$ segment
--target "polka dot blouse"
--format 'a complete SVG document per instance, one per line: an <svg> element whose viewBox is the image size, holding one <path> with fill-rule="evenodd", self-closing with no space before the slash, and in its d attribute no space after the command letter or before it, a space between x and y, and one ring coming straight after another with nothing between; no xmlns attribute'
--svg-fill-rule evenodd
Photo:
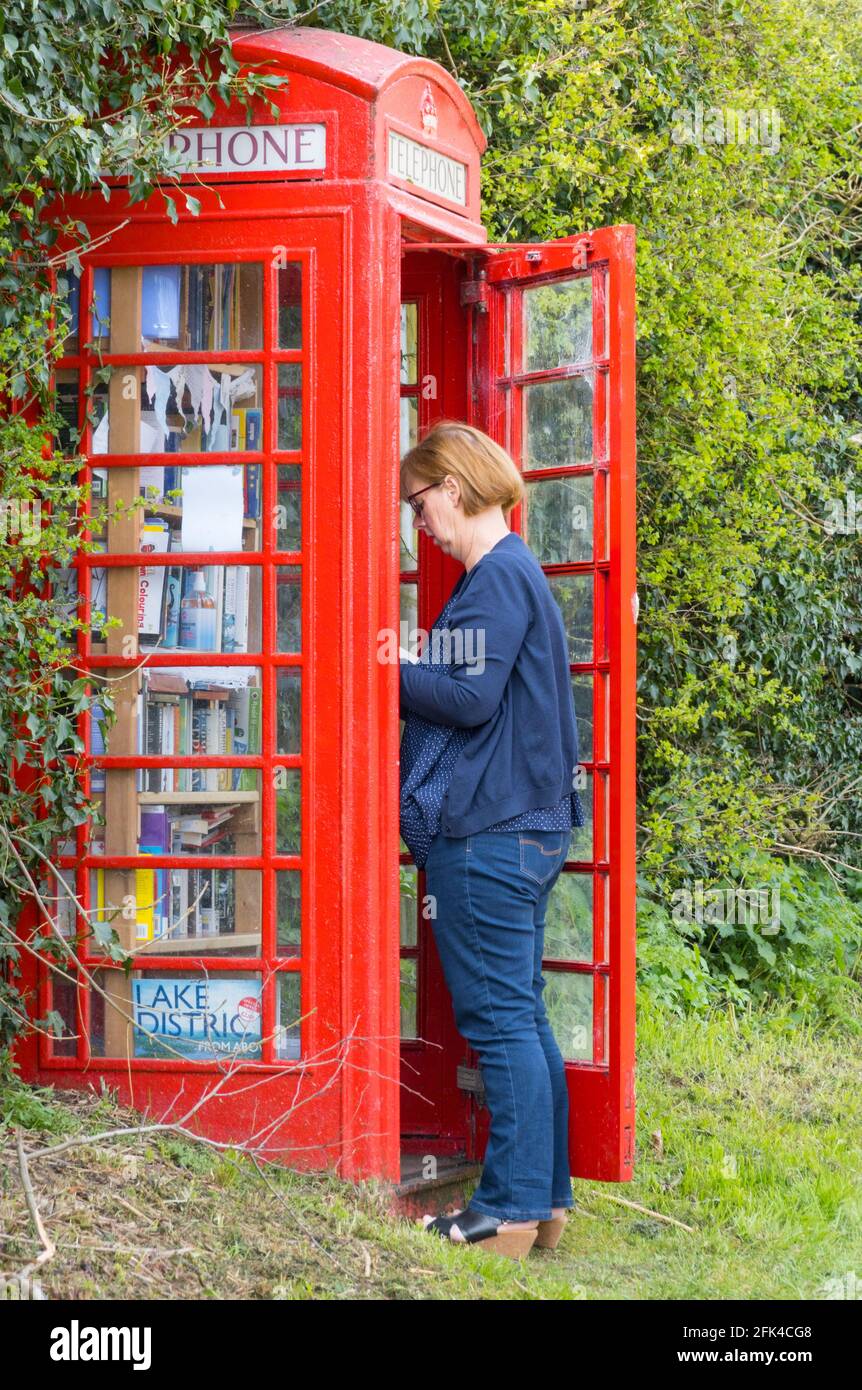
<svg viewBox="0 0 862 1390"><path fill-rule="evenodd" d="M442 804L460 754L473 735L473 730L431 722L410 711L405 718L400 750L400 821L401 835L419 869L425 865L432 838L440 829ZM517 831L522 829L569 830L575 825L583 824L583 816L577 792L573 791L552 807L533 809L487 827L491 831ZM429 670L447 670L449 663L430 661L433 644L429 639L419 660ZM445 605L434 625L435 630L447 630L448 619L454 603L454 595Z"/></svg>

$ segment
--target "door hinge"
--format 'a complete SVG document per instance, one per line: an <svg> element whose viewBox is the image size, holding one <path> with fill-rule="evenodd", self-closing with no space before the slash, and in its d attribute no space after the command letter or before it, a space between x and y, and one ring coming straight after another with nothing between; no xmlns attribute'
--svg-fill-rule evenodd
<svg viewBox="0 0 862 1390"><path fill-rule="evenodd" d="M488 306L488 289L486 272L482 269L475 278L467 278L460 283L460 303L462 307L474 304L479 312L487 312Z"/></svg>
<svg viewBox="0 0 862 1390"><path fill-rule="evenodd" d="M475 1094L480 1105L485 1103L485 1088L480 1068L471 1068L462 1064L456 1067L456 1082L458 1089Z"/></svg>

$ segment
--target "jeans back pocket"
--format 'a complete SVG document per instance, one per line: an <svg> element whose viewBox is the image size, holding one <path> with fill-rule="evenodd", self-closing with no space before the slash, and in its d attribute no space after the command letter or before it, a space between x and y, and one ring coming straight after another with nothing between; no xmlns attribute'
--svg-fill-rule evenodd
<svg viewBox="0 0 862 1390"><path fill-rule="evenodd" d="M552 877L561 863L567 847L568 837L565 832L540 832L542 839L534 832L524 831L519 833L521 871L539 884L544 884Z"/></svg>

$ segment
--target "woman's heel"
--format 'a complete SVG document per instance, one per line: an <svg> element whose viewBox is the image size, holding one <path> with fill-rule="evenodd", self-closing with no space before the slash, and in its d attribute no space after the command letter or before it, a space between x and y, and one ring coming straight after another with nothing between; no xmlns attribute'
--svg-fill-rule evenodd
<svg viewBox="0 0 862 1390"><path fill-rule="evenodd" d="M499 1255L514 1259L524 1259L537 1241L537 1228L508 1230L504 1226L492 1237L474 1242L477 1244Z"/></svg>
<svg viewBox="0 0 862 1390"><path fill-rule="evenodd" d="M550 1249L555 1249L560 1240L568 1218L563 1214L538 1223L535 1245L537 1248Z"/></svg>

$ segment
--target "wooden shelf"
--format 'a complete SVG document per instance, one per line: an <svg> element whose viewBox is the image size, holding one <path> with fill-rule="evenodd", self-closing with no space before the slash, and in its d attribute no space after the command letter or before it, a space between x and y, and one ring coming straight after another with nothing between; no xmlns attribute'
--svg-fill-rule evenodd
<svg viewBox="0 0 862 1390"><path fill-rule="evenodd" d="M228 947L248 949L250 955L259 953L261 944L261 932L247 932L245 933L224 933L208 936L176 937L162 936L138 948L138 953L166 954L183 953L205 956L223 947Z"/></svg>
<svg viewBox="0 0 862 1390"><path fill-rule="evenodd" d="M145 500L144 513L157 515L169 519L182 520L183 508L178 505ZM243 528L250 529L256 529L260 518L243 517ZM177 551L176 554L181 555L183 551ZM214 465L218 466L233 466L231 465Z"/></svg>
<svg viewBox="0 0 862 1390"><path fill-rule="evenodd" d="M158 792L152 791L138 792L137 796L139 804L199 805L245 803L254 803L260 801L260 792L255 790L229 791L220 790L208 792L195 791L191 792L173 791ZM127 769L127 771L136 771L140 769Z"/></svg>

